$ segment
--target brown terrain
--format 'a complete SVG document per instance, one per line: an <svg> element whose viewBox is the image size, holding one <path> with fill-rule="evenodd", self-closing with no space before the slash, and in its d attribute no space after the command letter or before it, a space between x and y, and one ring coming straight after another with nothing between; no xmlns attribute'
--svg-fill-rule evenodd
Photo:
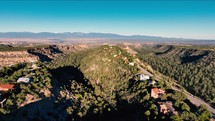
<svg viewBox="0 0 215 121"><path fill-rule="evenodd" d="M42 47L33 47L27 50L8 51L0 51L0 68L4 67L5 66L10 66L18 63L33 62L41 61L44 62L46 61L49 62L57 57L70 52L74 52L89 48L92 45L82 44L78 44L74 45L57 45L59 46L54 45L50 45Z"/></svg>
<svg viewBox="0 0 215 121"><path fill-rule="evenodd" d="M0 68L4 66L8 66L13 65L17 63L28 62L35 62L39 60L40 59L36 56L31 54L26 51L3 51L5 52L0 52Z"/></svg>

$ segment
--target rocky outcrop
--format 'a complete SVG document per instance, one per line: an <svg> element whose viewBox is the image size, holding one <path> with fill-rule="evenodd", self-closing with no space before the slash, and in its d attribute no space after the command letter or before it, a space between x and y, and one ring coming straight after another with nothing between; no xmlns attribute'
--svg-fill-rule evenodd
<svg viewBox="0 0 215 121"><path fill-rule="evenodd" d="M61 55L65 53L79 51L88 48L88 46L84 44L81 44L77 45L64 45L59 46L53 45L41 47L36 47L24 50L14 50L14 47L9 47L11 48L7 51L0 51L0 68L5 67L3 66L8 66L13 65L18 63L27 62L35 62L39 61L44 62L49 62Z"/></svg>
<svg viewBox="0 0 215 121"><path fill-rule="evenodd" d="M1 52L0 53L0 67L13 65L18 63L27 62L36 62L40 59L38 57L28 53L27 51L3 51Z"/></svg>
<svg viewBox="0 0 215 121"><path fill-rule="evenodd" d="M62 52L55 46L49 46L47 47L43 47L31 49L28 50L28 52L34 55L39 57L40 61L45 62L43 61L49 62L58 56L62 54Z"/></svg>
<svg viewBox="0 0 215 121"><path fill-rule="evenodd" d="M84 44L79 44L77 45L67 45L61 46L57 46L60 51L65 52L73 52L78 51L89 48L88 45Z"/></svg>

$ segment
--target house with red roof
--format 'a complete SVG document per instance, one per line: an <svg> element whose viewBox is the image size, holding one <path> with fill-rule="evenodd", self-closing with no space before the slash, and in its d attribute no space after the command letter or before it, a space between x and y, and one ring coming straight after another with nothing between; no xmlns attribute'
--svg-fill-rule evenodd
<svg viewBox="0 0 215 121"><path fill-rule="evenodd" d="M0 86L0 91L7 92L9 90L10 90L14 89L14 85L12 84L3 84L1 85Z"/></svg>
<svg viewBox="0 0 215 121"><path fill-rule="evenodd" d="M167 114L172 113L176 115L178 115L178 112L174 110L176 109L173 108L173 105L171 101L168 101L164 102L158 102L159 106L160 113Z"/></svg>
<svg viewBox="0 0 215 121"><path fill-rule="evenodd" d="M156 98L154 99L160 98L161 95L165 94L165 91L157 88L152 88L151 91L151 97Z"/></svg>

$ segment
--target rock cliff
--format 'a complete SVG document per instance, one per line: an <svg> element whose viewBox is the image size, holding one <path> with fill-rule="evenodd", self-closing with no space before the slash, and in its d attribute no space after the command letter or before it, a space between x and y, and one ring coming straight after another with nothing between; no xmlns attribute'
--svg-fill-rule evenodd
<svg viewBox="0 0 215 121"><path fill-rule="evenodd" d="M4 51L0 52L0 68L4 66L8 66L23 62L35 62L39 60L39 58L38 57L28 53L27 51Z"/></svg>

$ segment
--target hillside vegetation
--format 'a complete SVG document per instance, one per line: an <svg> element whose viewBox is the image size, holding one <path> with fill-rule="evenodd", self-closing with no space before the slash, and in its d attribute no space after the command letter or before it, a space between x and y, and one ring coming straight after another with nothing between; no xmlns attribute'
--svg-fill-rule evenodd
<svg viewBox="0 0 215 121"><path fill-rule="evenodd" d="M0 107L0 120L2 115L3 114L17 113L17 110L25 105L29 104L28 103L37 101L42 99L43 98L50 96L51 80L51 74L50 74L45 66L40 66L42 67L35 70L31 70L31 64L21 63L10 67L6 67L0 70L0 84L14 84L14 91L10 90L9 93L5 94L4 96L8 97L7 98L6 102L4 104L4 108ZM17 83L17 80L21 77L23 77L30 78L30 82L25 84L26 83ZM2 94L1 92L1 99L3 96L3 92ZM26 109L30 112L31 112L30 109ZM46 90L46 93L44 93L44 90Z"/></svg>
<svg viewBox="0 0 215 121"><path fill-rule="evenodd" d="M139 50L139 56L143 62L145 62L149 64L156 70L162 73L163 74L171 77L178 81L179 84L183 86L189 91L194 94L205 99L205 100L214 104L215 104L215 52L213 47L201 46L183 46L161 45L156 45L158 46L144 47Z"/></svg>
<svg viewBox="0 0 215 121"><path fill-rule="evenodd" d="M82 51L78 51L60 55L58 56L50 62L36 63L36 69L32 64L26 63L10 67L6 67L1 71L2 83L7 83L16 84L16 89L8 91L7 100L4 107L0 107L0 120L9 121L15 121L19 120L24 121L39 121L43 120L52 121L81 121L93 121L97 120L106 121L134 121L138 120L143 121L151 120L164 121L172 121L190 120L195 121L199 120L204 121L209 121L213 115L203 106L197 107L190 102L183 93L172 90L164 79L162 79L154 84L150 84L151 81L155 81L154 79L142 80L135 74L141 73L136 64L133 65L128 63L134 61L132 57L124 50L117 46L111 46L106 45L89 49ZM159 109L160 103L169 102L173 110L172 112L164 113ZM164 94L158 94L158 98L151 97L151 92L152 88L163 90ZM27 77L31 79L30 83L17 83L16 80L20 77Z"/></svg>
<svg viewBox="0 0 215 121"><path fill-rule="evenodd" d="M0 51L27 51L28 50L36 47L39 48L47 47L47 45L38 45L34 47L32 46L33 47L28 46L24 47L26 46L14 46L8 45L0 44Z"/></svg>
<svg viewBox="0 0 215 121"><path fill-rule="evenodd" d="M83 52L81 52L78 54L70 54L69 56L63 57L52 64L50 65L56 68L57 65L66 66L71 66L75 68L77 68L82 72L84 77L89 80L89 82L92 86L95 91L96 95L103 97L106 101L111 102L113 101L113 105L115 104L114 99L116 95L122 95L124 89L125 90L128 86L128 81L136 72L137 74L137 68L134 66L130 66L128 63L133 61L131 56L127 53L118 47L112 46L103 46L96 49Z"/></svg>
<svg viewBox="0 0 215 121"><path fill-rule="evenodd" d="M186 99L186 96L181 93L174 91L168 87L165 81L160 81L156 86L149 85L147 81L140 81L135 75L139 71L136 66L132 66L127 63L133 62L133 58L126 52L120 48L116 46L109 46L107 45L96 48L76 53L71 53L67 55L59 57L58 59L53 61L49 66L54 77L58 79L60 83L66 83L66 86L64 85L61 86L64 96L62 94L60 98L66 97L66 99L70 99L71 104L67 106L67 111L69 115L69 119L80 120L175 120L202 120L204 115L207 121L210 116L210 112L206 112L203 111L205 114L200 113L197 115L191 112L198 112L198 108L191 104L189 100ZM152 87L156 87L168 90L168 94L162 97L162 100L172 100L176 109L181 111L181 117L173 115L166 115L160 114L158 108L156 108L157 101L151 98L150 97L150 90ZM201 109L204 108L203 110L207 111L204 106L199 108ZM72 101L70 97L70 96L72 96Z"/></svg>

